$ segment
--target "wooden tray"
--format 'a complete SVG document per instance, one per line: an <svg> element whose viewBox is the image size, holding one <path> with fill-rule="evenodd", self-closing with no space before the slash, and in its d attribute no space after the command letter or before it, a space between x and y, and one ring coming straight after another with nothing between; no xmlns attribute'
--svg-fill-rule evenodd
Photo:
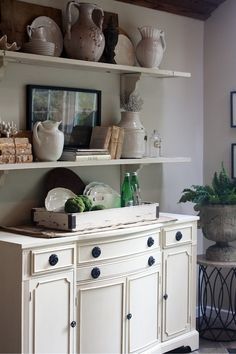
<svg viewBox="0 0 236 354"><path fill-rule="evenodd" d="M119 208L115 208L79 213L69 213L48 211L44 208L34 208L32 211L32 217L33 221L36 225L58 230L77 231L81 231L109 227L117 227L120 225L124 225L137 222L158 220L159 214L159 203L153 203L151 204L145 204L137 206Z"/></svg>

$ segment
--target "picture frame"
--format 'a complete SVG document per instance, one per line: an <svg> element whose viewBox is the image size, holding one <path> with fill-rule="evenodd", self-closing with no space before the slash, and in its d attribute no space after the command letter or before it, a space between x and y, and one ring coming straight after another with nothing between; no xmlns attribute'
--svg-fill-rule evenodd
<svg viewBox="0 0 236 354"><path fill-rule="evenodd" d="M231 127L236 127L236 91L231 91L230 96L230 109L231 123Z"/></svg>
<svg viewBox="0 0 236 354"><path fill-rule="evenodd" d="M234 144L231 144L231 175L232 179L235 179L236 177L236 143L232 143Z"/></svg>
<svg viewBox="0 0 236 354"><path fill-rule="evenodd" d="M89 89L73 88L53 86L31 85L27 85L27 130L33 130L34 124L38 121L52 120L61 121L60 129L63 131L65 140L63 145L67 147L88 148L93 127L101 125L101 91Z"/></svg>

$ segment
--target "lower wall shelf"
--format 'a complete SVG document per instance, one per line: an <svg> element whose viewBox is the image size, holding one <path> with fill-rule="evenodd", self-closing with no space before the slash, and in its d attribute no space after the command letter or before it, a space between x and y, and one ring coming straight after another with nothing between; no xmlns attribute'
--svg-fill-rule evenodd
<svg viewBox="0 0 236 354"><path fill-rule="evenodd" d="M149 164L170 163L180 163L191 162L191 158L187 157L161 157L157 158L152 158L130 159L123 159L101 160L96 160L78 161L80 162L72 161L66 161L44 162L39 162L16 164L1 164L0 167L0 171L2 171L32 169L57 168L55 167L71 167L94 166L101 166L124 165L145 165Z"/></svg>

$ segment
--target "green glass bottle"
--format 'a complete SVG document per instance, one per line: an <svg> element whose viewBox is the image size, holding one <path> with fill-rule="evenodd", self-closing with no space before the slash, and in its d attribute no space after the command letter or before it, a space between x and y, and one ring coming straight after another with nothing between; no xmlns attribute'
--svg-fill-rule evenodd
<svg viewBox="0 0 236 354"><path fill-rule="evenodd" d="M140 187L138 179L137 172L132 172L131 175L131 181L130 179L131 186L133 190L133 197L134 205L139 205L143 202L141 202L141 198Z"/></svg>
<svg viewBox="0 0 236 354"><path fill-rule="evenodd" d="M121 207L132 206L133 204L133 190L130 181L130 173L128 172L126 173L125 174L124 181L123 181L121 189Z"/></svg>

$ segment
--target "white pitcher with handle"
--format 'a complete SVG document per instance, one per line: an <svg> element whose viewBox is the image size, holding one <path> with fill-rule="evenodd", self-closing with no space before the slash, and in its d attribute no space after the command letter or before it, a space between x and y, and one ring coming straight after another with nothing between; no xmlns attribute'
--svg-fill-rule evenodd
<svg viewBox="0 0 236 354"><path fill-rule="evenodd" d="M63 132L58 129L62 121L45 120L47 121L39 121L34 124L33 131L33 145L34 155L38 161L57 161L60 157L62 153L64 144L64 136Z"/></svg>
<svg viewBox="0 0 236 354"><path fill-rule="evenodd" d="M138 28L142 37L136 48L136 56L140 66L150 68L158 68L162 60L164 53L166 49L166 44L163 31L158 29L151 26L143 26L145 27Z"/></svg>

